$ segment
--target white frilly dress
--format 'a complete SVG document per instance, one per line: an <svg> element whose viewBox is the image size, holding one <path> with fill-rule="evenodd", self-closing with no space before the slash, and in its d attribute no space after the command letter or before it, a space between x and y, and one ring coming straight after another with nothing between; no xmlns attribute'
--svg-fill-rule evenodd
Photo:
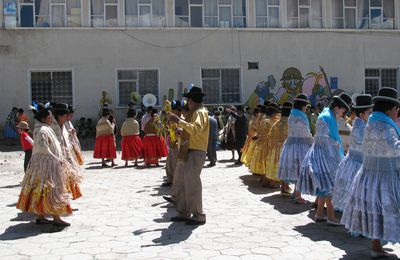
<svg viewBox="0 0 400 260"><path fill-rule="evenodd" d="M308 120L304 112L298 110L298 113L291 113L288 119L288 137L284 143L280 157L278 169L278 178L288 183L297 183L300 173L301 165L305 155L310 148L313 143L313 138L311 134ZM304 114L304 116L299 116L300 112Z"/></svg>
<svg viewBox="0 0 400 260"><path fill-rule="evenodd" d="M354 178L357 173L362 165L362 148L364 133L366 122L361 119L356 117L354 121L352 130L350 136L349 141L350 147L347 155L340 163L336 172L336 176L333 194L332 199L333 205L336 210L343 211L348 193L352 184Z"/></svg>
<svg viewBox="0 0 400 260"><path fill-rule="evenodd" d="M341 221L350 232L354 234L360 234L371 239L377 239L392 242L400 242L400 134L392 125L385 122L376 121L371 123L371 116L365 128L363 147L363 164L360 170L355 177L351 187Z"/></svg>

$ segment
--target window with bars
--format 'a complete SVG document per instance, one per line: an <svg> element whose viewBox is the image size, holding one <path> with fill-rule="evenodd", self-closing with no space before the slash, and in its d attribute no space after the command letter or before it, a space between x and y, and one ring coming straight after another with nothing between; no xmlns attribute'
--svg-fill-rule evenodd
<svg viewBox="0 0 400 260"><path fill-rule="evenodd" d="M118 101L118 106L122 107L127 106L130 101L131 93L136 91L142 97L147 94L152 94L156 96L159 103L158 82L158 70L154 69L121 69L117 71L117 79Z"/></svg>
<svg viewBox="0 0 400 260"><path fill-rule="evenodd" d="M202 82L203 90L206 95L204 101L207 104L232 103L240 103L241 101L240 69L229 69L221 68L215 69L207 68L203 68L201 72L202 72Z"/></svg>
<svg viewBox="0 0 400 260"><path fill-rule="evenodd" d="M7 23L14 24L21 27L81 27L81 0L3 0L3 8L5 17L6 27Z"/></svg>
<svg viewBox="0 0 400 260"><path fill-rule="evenodd" d="M287 0L287 23L289 28L323 28L322 5L322 0Z"/></svg>
<svg viewBox="0 0 400 260"><path fill-rule="evenodd" d="M389 87L393 88L398 89L398 69L396 68L387 68L383 69L379 68L367 68L369 69L365 69L365 93L374 96L378 94L378 90L383 87Z"/></svg>
<svg viewBox="0 0 400 260"><path fill-rule="evenodd" d="M165 0L125 0L125 18L126 26L141 27L162 27L166 26L165 7Z"/></svg>
<svg viewBox="0 0 400 260"><path fill-rule="evenodd" d="M118 26L119 8L119 0L91 0L90 11L91 9L91 25L94 27L109 27Z"/></svg>
<svg viewBox="0 0 400 260"><path fill-rule="evenodd" d="M180 27L214 27L229 28L234 27L238 28L246 27L246 0L175 0L175 26Z"/></svg>
<svg viewBox="0 0 400 260"><path fill-rule="evenodd" d="M333 28L360 29L395 29L395 11L394 0L332 0L332 10Z"/></svg>
<svg viewBox="0 0 400 260"><path fill-rule="evenodd" d="M73 105L72 75L72 71L30 71L30 77L31 95L32 101L44 103L51 101L58 103L65 103Z"/></svg>
<svg viewBox="0 0 400 260"><path fill-rule="evenodd" d="M256 17L256 27L261 28L279 28L281 23L280 22L280 0L256 0L256 11L255 9Z"/></svg>

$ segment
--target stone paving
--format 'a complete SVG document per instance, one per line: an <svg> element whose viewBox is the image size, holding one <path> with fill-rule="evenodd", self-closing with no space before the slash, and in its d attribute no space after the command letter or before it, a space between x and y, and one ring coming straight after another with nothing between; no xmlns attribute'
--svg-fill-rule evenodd
<svg viewBox="0 0 400 260"><path fill-rule="evenodd" d="M174 208L163 200L162 195L168 194L168 188L159 187L163 180L164 172L163 168L124 168L120 166L113 168L101 169L99 163L91 158L91 152L84 153L87 162L83 169L85 177L82 187L84 197L72 202L73 208L78 209L71 217L65 219L73 225L63 230L59 230L50 225L38 226L33 223L35 217L21 212L14 207L20 191L19 184L23 177L21 152L0 152L0 259L169 259L327 259L369 259L369 241L362 238L352 238L343 227L329 227L324 223L315 223L311 220L314 213L308 205L296 205L288 198L281 198L278 191L261 187L256 177L249 174L245 167L236 167L228 160L231 152L218 152L220 161L215 168L205 168L202 175L203 183L203 203L207 218L207 225L196 227L186 226L182 223L170 223L169 218L175 214ZM390 244L384 247L392 254L391 259L397 259L400 255L400 246ZM119 165L123 165L122 161L117 161Z"/></svg>

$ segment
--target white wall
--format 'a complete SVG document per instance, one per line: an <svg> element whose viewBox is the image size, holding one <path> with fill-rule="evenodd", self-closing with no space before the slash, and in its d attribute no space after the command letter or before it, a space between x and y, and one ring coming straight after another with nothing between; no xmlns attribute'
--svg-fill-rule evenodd
<svg viewBox="0 0 400 260"><path fill-rule="evenodd" d="M398 67L400 63L399 45L400 41L400 33L396 31L377 32L359 31L346 32L332 31L283 30L231 29L189 29L169 28L167 29L134 29L128 30L106 29L26 29L0 30L0 86L2 93L0 97L0 125L4 124L5 118L12 106L27 107L30 102L28 69L72 69L74 74L74 103L77 108L76 116L96 117L99 106L100 91L105 90L113 95L114 106L117 102L116 97L116 68L158 68L160 75L160 96L166 95L171 87L176 88L179 81L183 82L185 87L189 82L201 84L200 67L240 67L242 74L243 102L245 102L259 81L266 79L268 75L273 74L278 82L277 88L284 69L293 66L299 68L304 76L307 72L319 70L319 65L323 66L329 76L339 77L339 87L352 92L360 92L364 90L364 67ZM247 70L248 61L259 61L259 70ZM125 109L120 109L118 114L121 118L125 113Z"/></svg>

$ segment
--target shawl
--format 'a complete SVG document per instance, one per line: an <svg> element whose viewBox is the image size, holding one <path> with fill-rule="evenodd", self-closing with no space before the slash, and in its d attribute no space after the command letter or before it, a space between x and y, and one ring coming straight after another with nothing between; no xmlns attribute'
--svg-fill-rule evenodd
<svg viewBox="0 0 400 260"><path fill-rule="evenodd" d="M128 136L135 135L139 135L139 125L137 121L133 118L127 118L123 124L121 130L121 136Z"/></svg>
<svg viewBox="0 0 400 260"><path fill-rule="evenodd" d="M96 129L96 137L102 136L111 135L114 133L114 129L112 125L107 118L103 117L101 117L97 124Z"/></svg>
<svg viewBox="0 0 400 260"><path fill-rule="evenodd" d="M388 124L393 127L396 131L399 137L400 137L400 127L395 123L393 119L392 119L384 113L382 112L373 112L369 117L368 122L382 122Z"/></svg>
<svg viewBox="0 0 400 260"><path fill-rule="evenodd" d="M302 111L298 109L295 108L291 110L291 115L296 117L300 117L304 119L307 122L309 130L311 130L310 123L306 114Z"/></svg>

